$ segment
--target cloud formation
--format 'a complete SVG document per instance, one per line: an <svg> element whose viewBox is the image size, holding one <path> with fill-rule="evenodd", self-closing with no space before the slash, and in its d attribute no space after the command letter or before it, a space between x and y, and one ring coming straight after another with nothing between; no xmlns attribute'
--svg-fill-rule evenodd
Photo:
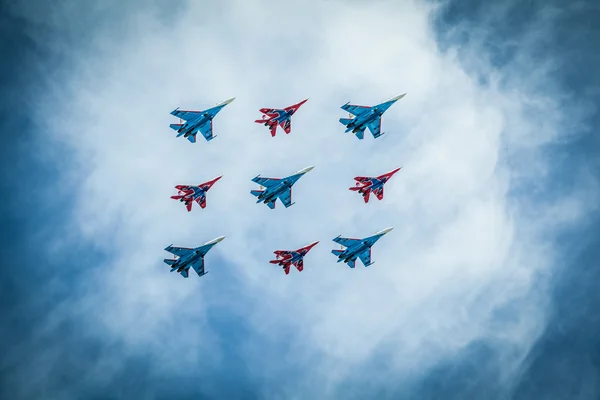
<svg viewBox="0 0 600 400"><path fill-rule="evenodd" d="M91 50L74 49L74 62L66 79L39 100L39 116L53 140L71 145L76 155L62 184L73 189L79 201L69 220L77 238L89 241L111 255L73 292L78 301L68 308L93 335L122 343L128 353L150 355L152 369L176 375L176 370L219 365L226 350L241 355L252 378L264 386L262 397L319 395L338 397L346 383L354 379L414 382L439 363L450 359L474 342L487 341L496 350L508 382L519 372L520 364L545 325L545 279L557 262L548 242L551 233L582 220L598 193L585 179L576 190L534 208L536 181L548 178L549 161L542 146L562 141L583 116L572 113L569 121L560 94L550 85L547 65L533 71L527 61L499 70L486 60L479 45L459 51L440 51L431 21L436 9L420 1L370 3L327 1L273 7L271 2L230 1L217 4L186 3L170 19L151 10L136 10L119 40L101 28ZM403 92L409 93L384 115L382 138L359 141L336 121L345 114L338 108L348 101L369 106ZM238 97L214 119L215 141L190 144L167 127L176 120L168 112L177 107L203 109L232 96ZM206 256L207 277L184 280L162 263L165 245L196 246L222 234L228 237ZM309 165L317 166L294 186L294 207L270 209L253 201L251 178L257 175L282 177ZM365 237L389 225L396 228L373 247L374 267L351 270L335 262L333 236ZM254 123L260 107L283 107L311 97L292 119L292 134L271 138L266 128ZM386 186L385 200L364 205L361 198L347 189L356 175L378 175L400 166L404 167ZM174 185L200 183L219 175L224 177L208 193L208 208L187 213L182 205L169 199ZM322 241L306 258L304 272L287 275L267 263L274 249L295 249L315 240ZM66 251L73 237L53 241L53 251ZM230 332L243 327L249 334L229 343ZM386 359L386 367L365 369L379 358ZM228 317L228 325L215 321L220 313ZM119 364L119 355L112 355L109 363Z"/></svg>

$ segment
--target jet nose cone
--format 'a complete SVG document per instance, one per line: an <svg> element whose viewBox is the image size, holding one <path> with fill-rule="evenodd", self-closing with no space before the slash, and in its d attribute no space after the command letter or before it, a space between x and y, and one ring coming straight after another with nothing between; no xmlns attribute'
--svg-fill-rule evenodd
<svg viewBox="0 0 600 400"><path fill-rule="evenodd" d="M215 244L221 242L225 237L226 236L222 236L218 237L206 243L206 245Z"/></svg>
<svg viewBox="0 0 600 400"><path fill-rule="evenodd" d="M235 97L228 99L222 102L223 105L225 105L229 104L234 101L236 97Z"/></svg>
<svg viewBox="0 0 600 400"><path fill-rule="evenodd" d="M310 166L308 167L303 169L297 172L297 174L304 174L310 171L314 168L314 166Z"/></svg>
<svg viewBox="0 0 600 400"><path fill-rule="evenodd" d="M377 234L382 234L382 235L387 233L391 231L392 229L393 231L393 227L389 227L385 229L384 229Z"/></svg>
<svg viewBox="0 0 600 400"><path fill-rule="evenodd" d="M396 101L402 98L407 94L405 93L394 97L389 100L390 101Z"/></svg>

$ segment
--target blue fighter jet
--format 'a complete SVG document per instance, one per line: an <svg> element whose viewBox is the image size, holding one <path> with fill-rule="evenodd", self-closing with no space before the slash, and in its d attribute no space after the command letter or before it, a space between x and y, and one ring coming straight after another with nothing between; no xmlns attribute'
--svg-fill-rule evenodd
<svg viewBox="0 0 600 400"><path fill-rule="evenodd" d="M178 108L171 112L171 114L187 122L184 123L176 124L170 124L170 127L178 133L177 137L183 136L188 139L191 143L195 143L198 131L200 131L207 141L214 139L217 136L213 134L212 123L213 118L228 104L230 104L236 97L226 100L212 108L205 110L193 111L195 110L181 110Z"/></svg>
<svg viewBox="0 0 600 400"><path fill-rule="evenodd" d="M371 247L385 234L391 231L394 228L390 227L378 232L374 235L363 239L342 238L341 235L333 239L333 241L342 245L346 249L336 250L332 250L332 253L338 257L338 262L344 261L350 268L355 268L355 263L357 258L360 258L365 267L367 267L375 263L371 261Z"/></svg>
<svg viewBox="0 0 600 400"><path fill-rule="evenodd" d="M261 186L261 190L252 190L250 193L258 198L257 203L264 202L269 208L274 209L276 200L279 198L286 208L287 208L294 204L291 200L292 194L291 189L298 179L308 172L312 170L315 166L310 166L286 178L264 178L259 175L251 180Z"/></svg>
<svg viewBox="0 0 600 400"><path fill-rule="evenodd" d="M349 103L345 104L341 108L351 113L350 118L341 118L339 121L347 127L345 133L352 131L361 141L364 137L364 132L367 127L370 131L375 139L384 134L381 130L381 118L384 112L399 99L403 98L407 93L394 97L387 101L373 107L365 106L353 105Z"/></svg>
<svg viewBox="0 0 600 400"><path fill-rule="evenodd" d="M200 277L208 273L205 269L204 264L204 257L214 245L223 240L226 237L222 236L203 244L205 245L194 248L175 247L171 245L165 248L165 251L170 252L179 258L173 259L165 259L164 262L171 267L171 272L175 271L181 274L184 278L188 278L189 274L189 269L192 268Z"/></svg>

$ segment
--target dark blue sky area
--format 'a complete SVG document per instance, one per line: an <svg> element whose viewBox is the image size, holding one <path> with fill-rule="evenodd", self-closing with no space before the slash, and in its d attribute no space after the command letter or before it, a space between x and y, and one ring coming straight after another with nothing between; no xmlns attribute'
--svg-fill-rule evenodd
<svg viewBox="0 0 600 400"><path fill-rule="evenodd" d="M62 211L73 206L67 190L56 190L52 184L62 172L55 159L39 156L36 148L43 145L44 135L36 131L38 123L31 119L30 99L45 89L50 71L69 65L69 54L58 54L30 39L29 33L45 29L14 14L6 4L0 2L0 49L3 61L0 65L1 189L0 202L1 246L4 255L0 276L0 344L0 399L74 397L81 398L140 398L147 394L159 398L259 398L252 380L246 376L244 363L232 347L225 351L227 369L217 367L209 371L180 371L168 376L157 376L142 353L124 357L120 371L106 381L86 374L108 353L125 353L124 345L83 337L78 329L77 315L67 315L57 329L45 329L48 315L64 308L69 295L95 266L105 255L95 252L89 244L81 243L58 259L49 260L38 248L41 240L52 232L60 235ZM600 393L600 226L598 215L591 215L587 225L565 233L556 243L564 257L564 264L552 280L550 319L546 330L523 365L523 374L516 387L506 387L498 377L502 374L493 349L485 343L473 343L456 358L436 367L423 381L409 387L391 381L383 387L358 384L350 389L355 395L367 389L359 398L474 399L515 398L522 399L596 399ZM559 62L555 75L559 88L588 104L600 104L600 6L591 0L560 9L551 35L534 55L542 59L553 58ZM436 22L441 42L458 39L448 37L449 27L462 24L487 31L490 50L500 65L507 64L518 50L513 41L527 30L533 17L552 4L559 8L560 1L525 1L499 17L490 18L489 1L454 0ZM600 137L597 133L600 119L595 112L588 123L593 127L573 142L558 149L561 173L555 177L568 189L570 177L585 166L600 178ZM66 27L61 32L45 31L49 41L68 40L81 47L93 36L95 24L112 23L116 31L126 28L121 20L108 19L108 11L78 21L77 27L90 26L85 30ZM54 364L49 374L39 377L38 365ZM70 157L68 148L56 149L56 157ZM227 326L226 316L215 322ZM467 30L459 39L469 41Z"/></svg>

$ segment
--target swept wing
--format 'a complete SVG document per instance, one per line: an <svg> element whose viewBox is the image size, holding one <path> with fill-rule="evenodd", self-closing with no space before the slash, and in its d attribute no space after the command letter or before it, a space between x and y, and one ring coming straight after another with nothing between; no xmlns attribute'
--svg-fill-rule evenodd
<svg viewBox="0 0 600 400"><path fill-rule="evenodd" d="M195 249L190 248L180 247L169 246L164 250L171 253L179 257L182 257L188 254L194 250Z"/></svg>
<svg viewBox="0 0 600 400"><path fill-rule="evenodd" d="M258 184L267 188L271 187L277 184L281 179L277 178L265 178L257 176L258 177L253 178L252 181Z"/></svg>
<svg viewBox="0 0 600 400"><path fill-rule="evenodd" d="M336 237L333 241L343 246L347 247L351 247L361 242L361 239L346 238L340 237Z"/></svg>
<svg viewBox="0 0 600 400"><path fill-rule="evenodd" d="M350 113L356 116L358 116L368 111L371 107L364 106L354 105L348 103L342 106L341 107L341 108Z"/></svg>
<svg viewBox="0 0 600 400"><path fill-rule="evenodd" d="M372 264L371 259L371 248L368 249L358 254L358 256L365 267L370 265Z"/></svg>
<svg viewBox="0 0 600 400"><path fill-rule="evenodd" d="M183 110L177 109L173 111L172 110L171 114L185 121L188 121L194 118L203 113L203 111L195 110Z"/></svg>
<svg viewBox="0 0 600 400"><path fill-rule="evenodd" d="M278 196L279 198L286 208L290 207L293 204L291 200L292 193L291 192L291 188L288 188L287 190Z"/></svg>

